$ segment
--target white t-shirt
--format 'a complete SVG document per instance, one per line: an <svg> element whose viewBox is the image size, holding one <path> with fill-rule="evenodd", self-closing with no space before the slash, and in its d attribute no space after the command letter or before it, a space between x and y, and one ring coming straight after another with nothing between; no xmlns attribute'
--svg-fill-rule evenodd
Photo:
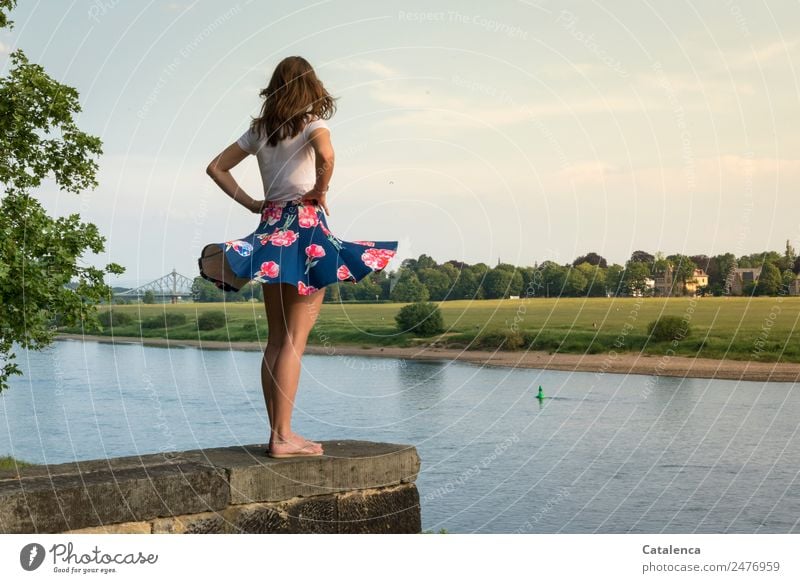
<svg viewBox="0 0 800 583"><path fill-rule="evenodd" d="M261 139L250 127L236 142L243 150L256 156L263 183L265 199L273 201L289 201L297 199L315 186L316 178L315 153L308 136L314 129L321 128L330 129L325 120L314 116L295 137L282 139L276 146L269 146L265 135Z"/></svg>

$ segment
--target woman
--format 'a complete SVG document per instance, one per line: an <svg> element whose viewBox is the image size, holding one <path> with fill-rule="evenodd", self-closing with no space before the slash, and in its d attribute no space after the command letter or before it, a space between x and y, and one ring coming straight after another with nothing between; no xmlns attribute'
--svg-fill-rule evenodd
<svg viewBox="0 0 800 583"><path fill-rule="evenodd" d="M223 289L236 291L248 281L256 280L262 283L269 333L261 371L262 386L270 424L269 456L278 458L323 455L322 445L291 431L291 417L300 374L301 358L324 296L324 287L337 282L358 282L370 273L383 270L397 251L397 241L343 241L330 232L325 215L330 216L326 196L334 167L334 153L326 120L336 111L335 98L330 96L308 62L294 55L283 60L277 66L267 87L259 93L264 100L259 117L253 119L247 131L209 163L207 172L228 196L261 218L257 229L246 237L208 245L199 261L201 275ZM240 188L229 171L250 154L256 155L264 187L264 200L253 199Z"/></svg>

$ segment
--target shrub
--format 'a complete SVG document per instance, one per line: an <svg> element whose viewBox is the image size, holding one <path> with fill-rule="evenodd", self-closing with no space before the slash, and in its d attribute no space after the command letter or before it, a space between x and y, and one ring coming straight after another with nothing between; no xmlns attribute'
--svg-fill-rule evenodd
<svg viewBox="0 0 800 583"><path fill-rule="evenodd" d="M401 332L410 332L418 336L428 336L439 333L444 332L444 322L439 308L435 303L427 302L417 302L406 305L402 308L395 317L398 328Z"/></svg>
<svg viewBox="0 0 800 583"><path fill-rule="evenodd" d="M518 350L527 344L526 339L524 335L517 331L505 330L507 331L491 331L480 335L477 339L476 343L479 348L490 349L513 350Z"/></svg>
<svg viewBox="0 0 800 583"><path fill-rule="evenodd" d="M187 315L180 313L167 312L165 313L142 321L141 326L146 329L152 329L174 327L182 325L187 322Z"/></svg>
<svg viewBox="0 0 800 583"><path fill-rule="evenodd" d="M164 315L164 319L167 326L174 327L186 324L188 320L186 314L177 312L166 312Z"/></svg>
<svg viewBox="0 0 800 583"><path fill-rule="evenodd" d="M130 313L108 310L98 313L98 319L102 326L106 327L121 326L129 325L133 323L133 317Z"/></svg>
<svg viewBox="0 0 800 583"><path fill-rule="evenodd" d="M205 312L198 317L197 322L199 330L212 330L224 326L226 323L225 313L221 311L215 311L211 312Z"/></svg>
<svg viewBox="0 0 800 583"><path fill-rule="evenodd" d="M652 339L656 341L666 341L676 339L680 339L689 335L691 330L688 322L684 322L680 317L667 315L648 323L647 330Z"/></svg>

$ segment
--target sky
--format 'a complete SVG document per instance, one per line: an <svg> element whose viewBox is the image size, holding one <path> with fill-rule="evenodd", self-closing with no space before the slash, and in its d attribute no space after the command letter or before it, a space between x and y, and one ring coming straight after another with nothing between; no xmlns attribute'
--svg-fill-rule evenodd
<svg viewBox="0 0 800 583"><path fill-rule="evenodd" d="M207 164L245 131L262 103L258 95L281 58L305 56L336 101L338 110L329 123L337 160L329 190L330 227L341 239L399 240L399 253L388 269L396 269L402 259L426 253L437 260L531 265L548 259L563 264L591 251L622 265L634 250L692 255L783 250L787 239L800 248L800 126L800 28L800 4L794 1L644 2L463 1L453 2L321 1L151 2L22 0L11 15L16 27L0 32L0 75L8 70L8 53L19 47L55 79L80 91L78 126L103 140L97 189L78 195L63 193L50 181L37 194L52 215L79 212L108 238L105 253L85 257L90 264L121 263L127 271L107 283L128 286L143 284L175 269L190 278L197 276L197 258L204 244L239 238L255 230L257 217L232 201L204 174ZM264 198L255 158L250 156L232 172L251 197Z"/></svg>

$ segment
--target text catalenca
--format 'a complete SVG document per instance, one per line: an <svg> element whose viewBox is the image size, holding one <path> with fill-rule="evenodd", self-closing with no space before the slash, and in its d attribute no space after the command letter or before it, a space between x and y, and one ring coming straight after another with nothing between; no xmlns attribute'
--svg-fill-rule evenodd
<svg viewBox="0 0 800 583"><path fill-rule="evenodd" d="M700 548L696 547L675 547L671 545L664 547L660 546L656 547L645 544L642 548L642 552L645 554L700 554Z"/></svg>

